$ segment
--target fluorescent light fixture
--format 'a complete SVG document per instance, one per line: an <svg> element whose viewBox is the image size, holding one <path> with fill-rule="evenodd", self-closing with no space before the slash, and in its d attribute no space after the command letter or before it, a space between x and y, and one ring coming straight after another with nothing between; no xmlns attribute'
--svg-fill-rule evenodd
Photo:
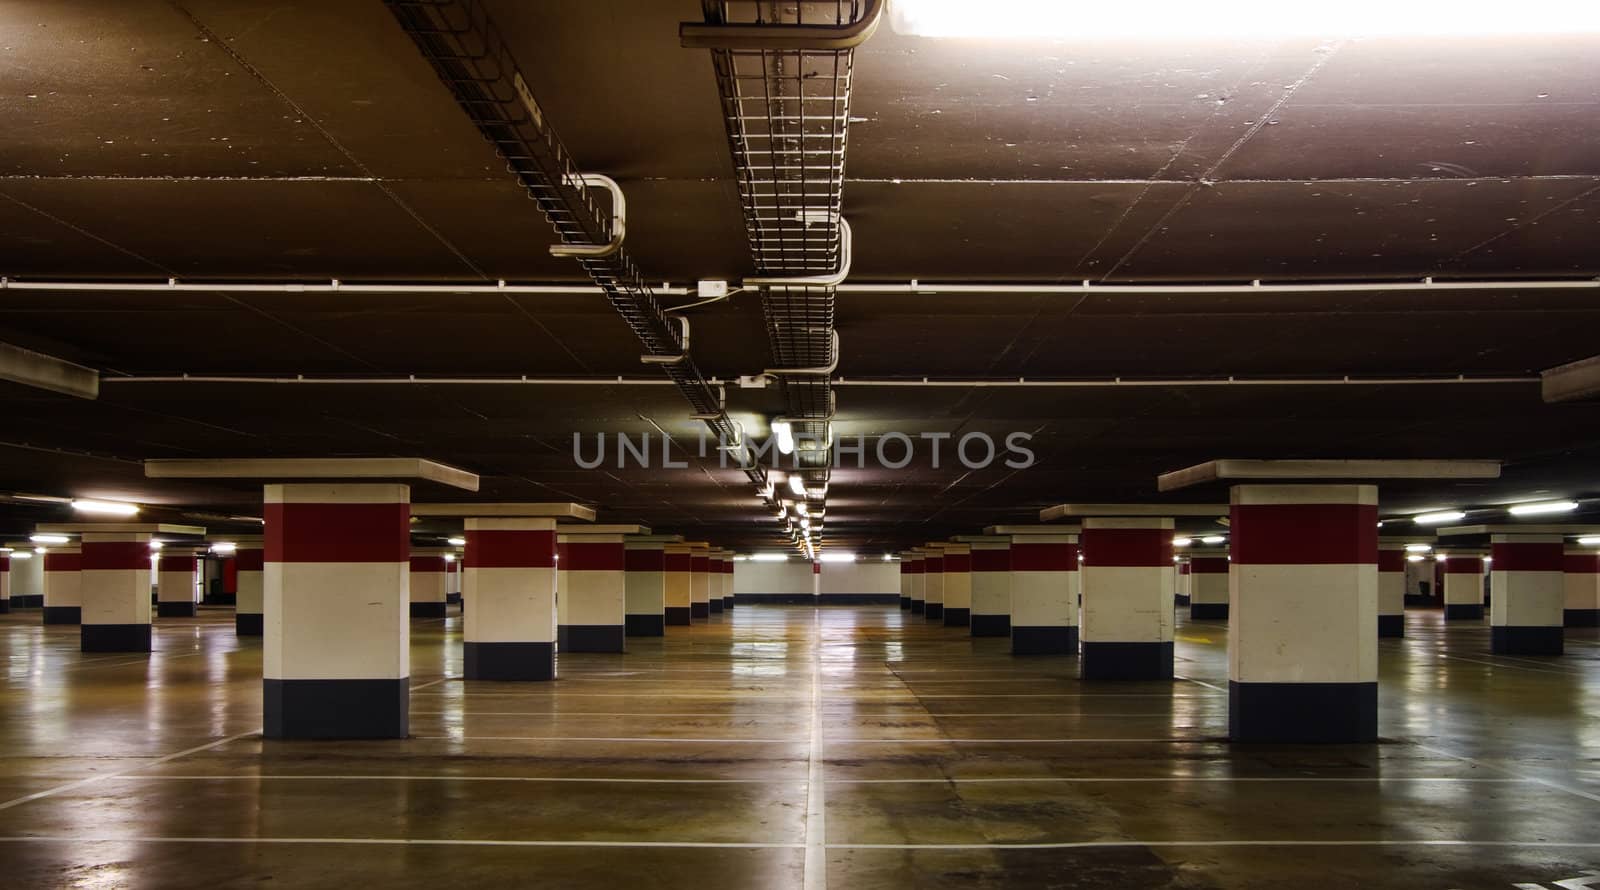
<svg viewBox="0 0 1600 890"><path fill-rule="evenodd" d="M447 543L451 546L460 547L465 546L467 542L465 538L460 536L455 536L447 539Z"/></svg>
<svg viewBox="0 0 1600 890"><path fill-rule="evenodd" d="M237 546L235 542L216 542L211 545L211 552L224 555L236 552Z"/></svg>
<svg viewBox="0 0 1600 890"><path fill-rule="evenodd" d="M895 557L891 554L886 553L882 557L883 561L893 561Z"/></svg>
<svg viewBox="0 0 1600 890"><path fill-rule="evenodd" d="M35 548L33 552L41 556L45 555L49 550L45 547L41 546Z"/></svg>
<svg viewBox="0 0 1600 890"><path fill-rule="evenodd" d="M800 524L801 528L809 531L811 527L811 520L808 518L802 518Z"/></svg>
<svg viewBox="0 0 1600 890"><path fill-rule="evenodd" d="M149 543L149 549L153 551L159 551L163 549L164 543L158 540L151 540Z"/></svg>
<svg viewBox="0 0 1600 890"><path fill-rule="evenodd" d="M1420 514L1412 517L1412 521L1417 524L1434 525L1457 521L1465 518L1466 514L1458 510L1453 510Z"/></svg>
<svg viewBox="0 0 1600 890"><path fill-rule="evenodd" d="M94 515L131 516L139 513L140 507L134 504L94 500L72 500L71 505L75 511Z"/></svg>
<svg viewBox="0 0 1600 890"><path fill-rule="evenodd" d="M772 562L787 561L789 557L786 553L780 553L764 552L753 554L749 557L751 561L762 562Z"/></svg>
<svg viewBox="0 0 1600 890"><path fill-rule="evenodd" d="M1483 564L1486 565L1492 564L1493 558L1489 556L1485 556L1482 560Z"/></svg>
<svg viewBox="0 0 1600 890"><path fill-rule="evenodd" d="M1448 560L1448 555L1440 553L1435 556L1435 562L1443 562Z"/></svg>
<svg viewBox="0 0 1600 890"><path fill-rule="evenodd" d="M1600 546L1600 536L1587 536L1585 537L1580 537L1577 542L1579 545L1586 546Z"/></svg>
<svg viewBox="0 0 1600 890"><path fill-rule="evenodd" d="M1217 535L1209 535L1201 538L1201 542L1205 544L1212 545L1220 544L1226 542L1227 538L1225 536Z"/></svg>
<svg viewBox="0 0 1600 890"><path fill-rule="evenodd" d="M1413 553L1417 554L1431 552L1433 549L1432 545L1424 543L1415 543L1405 545L1405 551L1409 553Z"/></svg>
<svg viewBox="0 0 1600 890"><path fill-rule="evenodd" d="M1174 555L1172 559L1173 563L1178 564L1181 560L1181 556Z"/></svg>
<svg viewBox="0 0 1600 890"><path fill-rule="evenodd" d="M34 554L32 552L24 551L15 551L10 554L10 558L16 560L27 560L33 558Z"/></svg>
<svg viewBox="0 0 1600 890"><path fill-rule="evenodd" d="M788 477L788 485L792 493L798 497L805 497L807 494L803 478L797 475L792 475Z"/></svg>
<svg viewBox="0 0 1600 890"><path fill-rule="evenodd" d="M1188 537L1175 537L1172 544L1176 547L1189 547L1194 541Z"/></svg>
<svg viewBox="0 0 1600 890"><path fill-rule="evenodd" d="M30 541L37 544L67 544L71 540L68 536L56 534L35 534L30 536Z"/></svg>
<svg viewBox="0 0 1600 890"><path fill-rule="evenodd" d="M794 506L794 513L801 517L807 517L809 514L809 509L806 503L802 502L796 502Z"/></svg>
<svg viewBox="0 0 1600 890"><path fill-rule="evenodd" d="M771 424L772 434L777 437L777 449L782 454L789 454L794 451L795 445L791 424L784 420L774 420Z"/></svg>
<svg viewBox="0 0 1600 890"><path fill-rule="evenodd" d="M1407 562L1422 562L1424 559L1423 555L1414 554L1406 556Z"/></svg>
<svg viewBox="0 0 1600 890"><path fill-rule="evenodd" d="M1573 501L1559 501L1557 502L1548 502L1517 504L1509 507L1508 512L1513 515L1521 516L1528 515L1539 515L1571 512L1578 508L1578 503Z"/></svg>
<svg viewBox="0 0 1600 890"><path fill-rule="evenodd" d="M443 555L443 561L447 563L454 562L456 558L454 554L447 554L449 553Z"/></svg>
<svg viewBox="0 0 1600 890"><path fill-rule="evenodd" d="M1523 0L1511 8L1496 0L1411 0L1400 4L1389 0L1343 0L1337 3L1284 4L1275 0L1224 0L1206 5L1182 0L1142 0L1136 3L1081 4L1050 0L987 0L979 6L967 0L893 0L891 25L897 33L923 37L1069 39L1119 38L1185 40L1243 38L1314 37L1449 36L1585 33L1600 31L1600 6L1589 0Z"/></svg>
<svg viewBox="0 0 1600 890"><path fill-rule="evenodd" d="M841 563L848 562L852 563L856 561L856 554L852 552L842 552L831 551L821 554L820 559L821 562Z"/></svg>

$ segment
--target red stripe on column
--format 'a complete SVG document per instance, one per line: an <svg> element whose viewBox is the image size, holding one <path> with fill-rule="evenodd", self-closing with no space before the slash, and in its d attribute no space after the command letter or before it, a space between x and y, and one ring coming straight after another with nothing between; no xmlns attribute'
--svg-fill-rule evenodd
<svg viewBox="0 0 1600 890"><path fill-rule="evenodd" d="M1442 570L1444 574L1465 574L1480 575L1483 571L1483 562L1481 558L1475 557L1451 556L1443 563Z"/></svg>
<svg viewBox="0 0 1600 890"><path fill-rule="evenodd" d="M820 567L820 563L812 563L812 570L814 575L820 575L821 571Z"/></svg>
<svg viewBox="0 0 1600 890"><path fill-rule="evenodd" d="M1226 557L1193 557L1190 564L1191 568L1191 574L1228 574L1230 562Z"/></svg>
<svg viewBox="0 0 1600 890"><path fill-rule="evenodd" d="M82 570L122 570L148 568L150 564L150 550L147 542L92 542L84 541L81 546L80 566Z"/></svg>
<svg viewBox="0 0 1600 890"><path fill-rule="evenodd" d="M1178 564L1178 573L1181 575L1187 575L1191 574L1191 564L1186 562Z"/></svg>
<svg viewBox="0 0 1600 890"><path fill-rule="evenodd" d="M1011 567L1010 549L984 549L973 551L971 555L971 570L977 572L1002 572L1009 571Z"/></svg>
<svg viewBox="0 0 1600 890"><path fill-rule="evenodd" d="M161 556L158 565L158 572L194 572L197 566L197 558L191 555L187 556Z"/></svg>
<svg viewBox="0 0 1600 890"><path fill-rule="evenodd" d="M1083 543L1084 565L1091 567L1157 567L1171 565L1173 556L1172 533L1170 529L1096 529L1084 529L1080 539Z"/></svg>
<svg viewBox="0 0 1600 890"><path fill-rule="evenodd" d="M556 532L552 530L470 530L465 534L467 542L463 559L465 566L475 568L553 568L556 564Z"/></svg>
<svg viewBox="0 0 1600 890"><path fill-rule="evenodd" d="M264 549L256 548L245 549L241 548L236 550L235 555L232 561L235 565L235 571L260 571L264 570Z"/></svg>
<svg viewBox="0 0 1600 890"><path fill-rule="evenodd" d="M561 546L565 548L562 553L562 568L571 571L624 571L627 566L624 545L620 542L611 543L591 542L572 542Z"/></svg>
<svg viewBox="0 0 1600 890"><path fill-rule="evenodd" d="M409 503L379 504L351 503L266 503L264 507L265 528L264 561L278 563L317 562L335 563L408 562L410 554L410 507Z"/></svg>
<svg viewBox="0 0 1600 890"><path fill-rule="evenodd" d="M924 567L926 573L943 573L943 557L929 557L925 560Z"/></svg>
<svg viewBox="0 0 1600 890"><path fill-rule="evenodd" d="M722 560L722 573L727 574L732 574L734 571L734 565L732 560Z"/></svg>
<svg viewBox="0 0 1600 890"><path fill-rule="evenodd" d="M901 569L902 574L922 574L924 570L923 562L919 560L915 561L902 561Z"/></svg>
<svg viewBox="0 0 1600 890"><path fill-rule="evenodd" d="M10 567L10 556L5 554L0 554L0 572L9 571Z"/></svg>
<svg viewBox="0 0 1600 890"><path fill-rule="evenodd" d="M1232 554L1235 562L1242 564L1286 565L1377 564L1378 558L1377 505L1347 504L1246 504L1231 508Z"/></svg>
<svg viewBox="0 0 1600 890"><path fill-rule="evenodd" d="M1406 564L1406 555L1403 550L1395 549L1380 549L1378 556L1378 567L1380 572L1404 572Z"/></svg>
<svg viewBox="0 0 1600 890"><path fill-rule="evenodd" d="M664 570L670 572L688 572L692 571L693 558L688 554L669 554L664 555Z"/></svg>
<svg viewBox="0 0 1600 890"><path fill-rule="evenodd" d="M1077 548L1075 544L1062 542L1013 543L1010 549L1010 570L1015 571L1074 571L1078 569Z"/></svg>
<svg viewBox="0 0 1600 890"><path fill-rule="evenodd" d="M1564 559L1564 569L1565 573L1577 574L1600 573L1600 554L1565 554Z"/></svg>
<svg viewBox="0 0 1600 890"><path fill-rule="evenodd" d="M970 554L947 554L943 559L943 571L947 573L971 572L972 562Z"/></svg>
<svg viewBox="0 0 1600 890"><path fill-rule="evenodd" d="M418 573L441 573L446 571L447 564L442 555L435 556L429 555L425 556L411 556L410 561L410 571Z"/></svg>
<svg viewBox="0 0 1600 890"><path fill-rule="evenodd" d="M641 550L625 550L625 570L631 572L660 572L666 570L665 565L666 559L663 551L652 549L645 549Z"/></svg>
<svg viewBox="0 0 1600 890"><path fill-rule="evenodd" d="M1562 543L1538 543L1509 542L1491 544L1491 554L1494 560L1493 567L1495 571L1562 571L1564 564L1564 547Z"/></svg>
<svg viewBox="0 0 1600 890"><path fill-rule="evenodd" d="M79 554L73 553L65 553L47 552L44 556L43 567L45 571L59 571L63 572L74 571L79 571L81 567L81 562Z"/></svg>
<svg viewBox="0 0 1600 890"><path fill-rule="evenodd" d="M707 573L709 566L709 558L705 557L691 556L691 570L700 573Z"/></svg>

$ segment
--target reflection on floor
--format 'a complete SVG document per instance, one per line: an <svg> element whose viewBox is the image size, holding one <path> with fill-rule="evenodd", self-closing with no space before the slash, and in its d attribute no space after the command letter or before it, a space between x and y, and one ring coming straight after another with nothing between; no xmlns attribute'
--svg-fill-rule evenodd
<svg viewBox="0 0 1600 890"><path fill-rule="evenodd" d="M1486 625L1444 625L1436 611L1411 614L1406 639L1382 641L1382 745L1346 747L1257 747L1226 744L1226 623L1180 623L1176 683L1080 683L1074 659L1012 659L1003 640L972 639L889 608L744 606L657 640L631 640L628 655L566 655L556 684L462 683L459 617L413 624L412 740L388 742L262 743L259 729L261 644L236 640L229 612L159 621L153 656L79 654L76 628L40 626L36 610L0 617L0 652L7 674L0 700L0 881L11 886L273 886L652 887L1284 887L1505 888L1574 879L1600 864L1600 643L1593 629L1568 631L1568 656L1551 660L1490 656Z"/></svg>

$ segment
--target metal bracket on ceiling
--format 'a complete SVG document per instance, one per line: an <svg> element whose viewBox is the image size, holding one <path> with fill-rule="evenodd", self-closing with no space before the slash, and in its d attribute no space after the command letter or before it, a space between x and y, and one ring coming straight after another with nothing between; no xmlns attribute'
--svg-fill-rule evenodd
<svg viewBox="0 0 1600 890"><path fill-rule="evenodd" d="M836 271L819 275L803 276L753 277L743 279L739 285L744 288L759 287L813 287L826 288L837 287L845 281L851 270L853 241L851 228L847 220L840 216L838 223L840 243L839 254L839 264Z"/></svg>
<svg viewBox="0 0 1600 890"><path fill-rule="evenodd" d="M610 242L600 245L576 244L558 244L550 246L549 251L553 257L599 258L613 255L622 247L626 232L626 201L619 184L610 177L602 174L576 174L567 176L565 184L571 187L583 186L604 188L611 194L612 210L610 225Z"/></svg>
<svg viewBox="0 0 1600 890"><path fill-rule="evenodd" d="M886 6L886 0L864 0L862 15L855 21L837 25L733 23L718 21L680 23L680 45L685 48L698 48L720 50L787 50L842 51L855 48L870 38L879 25ZM718 3L707 3L708 15L717 15Z"/></svg>
<svg viewBox="0 0 1600 890"><path fill-rule="evenodd" d="M640 356L641 362L646 364L671 365L677 365L689 357L690 345L690 324L687 318L682 316L670 316L679 322L681 328L680 347L680 353L664 355L648 354Z"/></svg>

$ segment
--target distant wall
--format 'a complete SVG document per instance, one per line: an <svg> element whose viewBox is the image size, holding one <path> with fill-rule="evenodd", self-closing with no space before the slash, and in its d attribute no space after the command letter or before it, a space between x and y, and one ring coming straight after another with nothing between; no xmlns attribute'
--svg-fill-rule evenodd
<svg viewBox="0 0 1600 890"><path fill-rule="evenodd" d="M798 559L785 562L738 561L734 568L734 593L751 600L810 601L813 593L812 566ZM854 563L822 563L819 579L820 592L823 597L840 601L866 598L872 601L897 601L899 596L899 562L863 561Z"/></svg>

